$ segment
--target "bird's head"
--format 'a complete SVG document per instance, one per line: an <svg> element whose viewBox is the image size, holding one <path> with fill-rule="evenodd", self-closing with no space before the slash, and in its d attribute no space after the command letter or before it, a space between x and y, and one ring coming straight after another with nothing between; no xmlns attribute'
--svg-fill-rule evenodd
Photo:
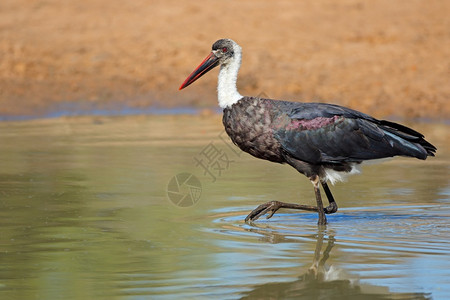
<svg viewBox="0 0 450 300"><path fill-rule="evenodd" d="M220 39L213 44L211 53L206 57L203 61L186 79L182 84L179 89L180 90L188 86L206 73L214 68L219 65L226 65L235 57L237 53L241 54L241 49L239 45L230 39Z"/></svg>

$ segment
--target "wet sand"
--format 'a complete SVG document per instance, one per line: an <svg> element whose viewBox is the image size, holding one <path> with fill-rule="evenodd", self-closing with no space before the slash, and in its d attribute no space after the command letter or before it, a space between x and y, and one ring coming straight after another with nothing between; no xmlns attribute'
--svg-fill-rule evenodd
<svg viewBox="0 0 450 300"><path fill-rule="evenodd" d="M190 106L210 108L216 106L215 88L217 71L212 72L181 93L177 90L180 84L208 53L213 42L222 37L232 38L244 48L243 64L238 84L241 93L247 95L264 95L280 99L329 102L348 106L381 117L449 119L450 111L448 101L450 94L450 27L448 15L450 2L444 0L426 1L369 1L347 0L338 2L322 0L299 3L292 1L210 1L202 0L193 2L167 1L117 1L95 0L86 2L49 0L45 1L3 0L0 5L0 115L37 115L64 108L70 108L72 104L89 109L123 106L136 107L158 106L163 107Z"/></svg>

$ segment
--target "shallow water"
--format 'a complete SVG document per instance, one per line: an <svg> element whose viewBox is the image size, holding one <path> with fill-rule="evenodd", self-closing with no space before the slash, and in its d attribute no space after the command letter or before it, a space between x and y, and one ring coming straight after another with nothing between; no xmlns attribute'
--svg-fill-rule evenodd
<svg viewBox="0 0 450 300"><path fill-rule="evenodd" d="M328 216L329 226L318 228L315 213L282 210L268 220L262 218L251 225L242 222L247 213L260 203L276 200L314 204L312 187L308 180L289 167L257 160L231 146L223 131L219 117L173 116L129 116L125 117L84 117L0 123L0 154L3 162L0 171L0 222L2 230L0 241L0 299L249 299L328 299L450 299L450 181L449 127L444 125L415 124L438 148L438 156L425 161L400 158L363 168L363 174L331 187L339 206L338 214Z"/></svg>

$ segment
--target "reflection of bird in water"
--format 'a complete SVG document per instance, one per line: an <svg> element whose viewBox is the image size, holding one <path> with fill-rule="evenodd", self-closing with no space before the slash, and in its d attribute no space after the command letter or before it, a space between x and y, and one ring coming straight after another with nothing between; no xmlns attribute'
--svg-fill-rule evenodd
<svg viewBox="0 0 450 300"><path fill-rule="evenodd" d="M351 278L351 276L344 271L333 267L327 267L326 263L334 246L335 240L334 236L330 235L327 239L328 241L325 250L321 253L323 247L324 235L323 231L319 231L312 264L306 272L302 275L296 281L283 283L269 283L256 286L244 296L240 299L344 299L384 299L431 299L428 294L418 293L394 293L390 292L388 287L378 286L366 284L361 284L358 279ZM278 237L274 240L281 240L284 238ZM268 239L273 240L273 238Z"/></svg>
<svg viewBox="0 0 450 300"><path fill-rule="evenodd" d="M338 207L326 183L344 179L345 175L358 173L358 166L364 161L396 156L403 156L424 159L435 154L436 148L424 139L423 135L412 129L399 124L383 120L378 120L370 116L348 108L324 103L304 103L281 101L256 97L244 97L237 92L236 81L241 62L241 47L230 39L220 39L213 44L211 54L188 76L179 89L183 89L220 64L218 84L218 96L219 104L223 109L223 122L227 133L235 144L255 157L279 163L287 163L310 179L314 187L317 206L303 205L273 201L260 205L247 216L246 221L253 221L268 212L268 219L280 208L298 209L319 212L319 224L326 224L325 214L335 213ZM324 190L330 205L324 209L320 192L320 184Z"/></svg>

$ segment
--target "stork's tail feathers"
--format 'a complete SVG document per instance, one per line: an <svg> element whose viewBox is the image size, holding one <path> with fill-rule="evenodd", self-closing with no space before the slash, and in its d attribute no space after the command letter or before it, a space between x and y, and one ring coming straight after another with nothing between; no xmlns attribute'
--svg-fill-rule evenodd
<svg viewBox="0 0 450 300"><path fill-rule="evenodd" d="M410 128L397 123L382 120L379 125L393 140L394 143L399 143L407 148L402 147L404 153L399 155L410 156L415 157L421 159L425 159L429 156L434 156L437 149L436 147L424 139L424 136L420 133Z"/></svg>

